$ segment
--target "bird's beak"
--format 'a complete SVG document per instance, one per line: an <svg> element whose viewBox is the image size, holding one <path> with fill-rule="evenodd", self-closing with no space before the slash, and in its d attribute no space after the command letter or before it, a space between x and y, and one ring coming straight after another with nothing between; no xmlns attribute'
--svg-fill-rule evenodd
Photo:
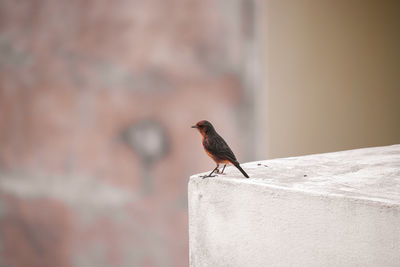
<svg viewBox="0 0 400 267"><path fill-rule="evenodd" d="M193 126L190 127L192 128L197 128L197 126L195 125Z"/></svg>

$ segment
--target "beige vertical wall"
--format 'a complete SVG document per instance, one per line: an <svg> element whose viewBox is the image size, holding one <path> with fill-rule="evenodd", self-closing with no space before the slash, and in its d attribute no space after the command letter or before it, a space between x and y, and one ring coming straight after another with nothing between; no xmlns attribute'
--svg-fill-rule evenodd
<svg viewBox="0 0 400 267"><path fill-rule="evenodd" d="M264 25L266 69L264 73L265 82L264 129L266 145L265 153L268 158L348 149L362 147L400 143L400 1L374 0L361 1L289 0L265 1Z"/></svg>

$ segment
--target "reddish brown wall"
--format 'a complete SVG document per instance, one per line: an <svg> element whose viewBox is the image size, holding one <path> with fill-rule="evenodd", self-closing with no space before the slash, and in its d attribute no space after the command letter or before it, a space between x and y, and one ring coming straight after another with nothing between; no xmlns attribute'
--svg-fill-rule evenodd
<svg viewBox="0 0 400 267"><path fill-rule="evenodd" d="M238 154L238 158L244 160L243 138L238 117L247 118L243 114L245 97L239 68L243 58L240 1L156 1L95 1L69 0L25 1L3 0L0 4L0 203L0 265L9 267L40 266L188 266L186 187L188 175L215 167L201 149L199 134L188 127L200 119L208 119L213 122ZM154 120L165 129L167 144L164 157L147 166L120 136L127 128L142 120ZM154 178L151 190L143 191L143 175Z"/></svg>

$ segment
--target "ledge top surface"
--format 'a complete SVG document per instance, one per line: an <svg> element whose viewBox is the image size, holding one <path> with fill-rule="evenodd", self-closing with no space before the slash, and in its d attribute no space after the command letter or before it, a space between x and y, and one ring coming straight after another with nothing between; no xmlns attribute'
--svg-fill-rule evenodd
<svg viewBox="0 0 400 267"><path fill-rule="evenodd" d="M388 146L367 148L328 153L251 162L241 165L249 175L250 179L244 178L238 170L232 166L225 169L226 174L202 180L198 175L191 176L191 181L199 181L208 182L212 180L224 182L242 183L273 187L288 190L300 191L322 195L331 195L391 204L400 205L400 144Z"/></svg>

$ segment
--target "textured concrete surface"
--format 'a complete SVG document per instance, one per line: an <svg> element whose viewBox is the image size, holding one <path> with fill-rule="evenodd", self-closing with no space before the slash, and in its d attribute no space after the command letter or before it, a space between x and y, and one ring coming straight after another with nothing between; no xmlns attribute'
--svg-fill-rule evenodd
<svg viewBox="0 0 400 267"><path fill-rule="evenodd" d="M243 168L249 173L251 179L243 179L238 171L231 167L227 169L227 175L202 180L198 175L192 176L189 183L189 215L190 261L191 266L400 266L400 145L383 147L378 147L299 157L270 160L244 164Z"/></svg>

